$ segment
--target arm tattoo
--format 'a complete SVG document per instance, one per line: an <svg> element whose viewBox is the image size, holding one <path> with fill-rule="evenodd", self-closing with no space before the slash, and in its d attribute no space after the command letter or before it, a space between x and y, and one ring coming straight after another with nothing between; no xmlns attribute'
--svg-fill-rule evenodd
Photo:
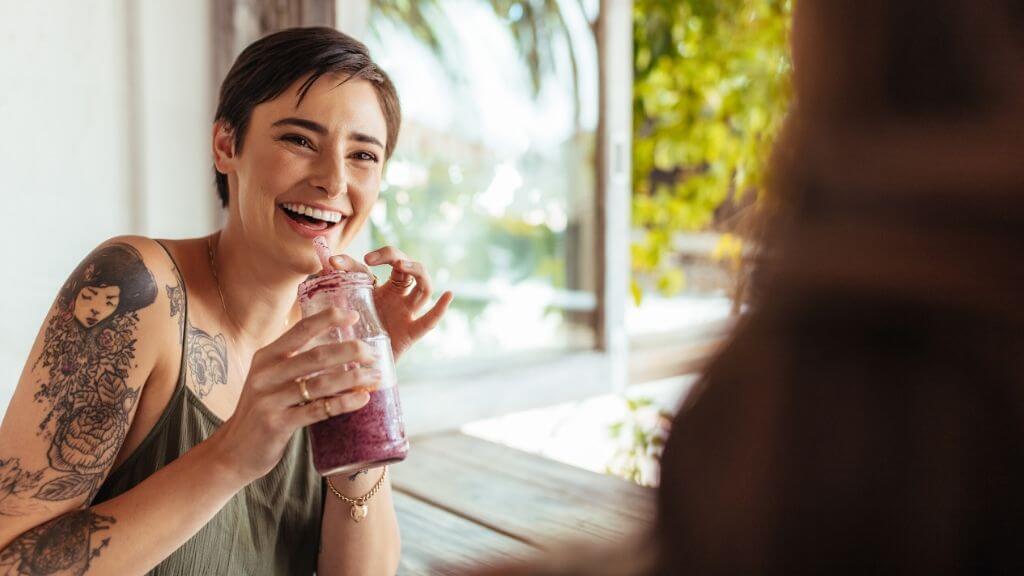
<svg viewBox="0 0 1024 576"><path fill-rule="evenodd" d="M198 398L202 398L209 394L215 385L227 385L228 363L225 338L221 333L214 336L194 326L189 322L187 326L187 365L192 378L193 388Z"/></svg>
<svg viewBox="0 0 1024 576"><path fill-rule="evenodd" d="M57 299L56 309L45 330L42 351L34 366L47 369L48 378L42 380L35 395L36 402L48 405L50 410L39 426L39 434L51 442L47 455L50 468L64 474L40 486L34 498L53 501L65 500L85 495L88 502L94 496L104 475L112 464L127 434L129 415L137 400L138 390L127 386L129 371L135 367L136 331L139 320L138 312L154 302L157 294L156 282L136 249L126 244L113 244L96 250L83 261L64 285Z"/></svg>
<svg viewBox="0 0 1024 576"><path fill-rule="evenodd" d="M107 530L116 522L115 518L97 514L87 509L64 515L24 533L0 552L0 570L4 574L24 576L65 575L83 575L88 571L92 559L99 556L101 550L109 545L109 536L94 544L92 536L95 532Z"/></svg>
<svg viewBox="0 0 1024 576"><path fill-rule="evenodd" d="M34 511L39 508L28 499L41 482L43 471L30 472L22 469L18 458L9 458L5 460L0 459L0 516L18 516Z"/></svg>

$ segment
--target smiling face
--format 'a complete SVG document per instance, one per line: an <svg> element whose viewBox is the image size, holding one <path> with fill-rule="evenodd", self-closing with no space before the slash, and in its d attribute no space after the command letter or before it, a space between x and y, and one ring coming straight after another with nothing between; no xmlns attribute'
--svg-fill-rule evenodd
<svg viewBox="0 0 1024 576"><path fill-rule="evenodd" d="M320 269L312 248L312 237L324 235L333 252L340 252L362 228L379 194L384 163L387 127L375 88L368 81L357 79L342 83L343 78L326 74L314 83L301 103L297 103L302 78L277 98L258 105L253 110L240 153L235 155L231 131L222 125L215 126L214 143L217 169L229 176L229 225L239 226L250 249L298 273L309 274Z"/></svg>
<svg viewBox="0 0 1024 576"><path fill-rule="evenodd" d="M82 326L90 328L108 317L116 311L120 300L120 288L116 286L85 286L79 291L74 304L74 316Z"/></svg>

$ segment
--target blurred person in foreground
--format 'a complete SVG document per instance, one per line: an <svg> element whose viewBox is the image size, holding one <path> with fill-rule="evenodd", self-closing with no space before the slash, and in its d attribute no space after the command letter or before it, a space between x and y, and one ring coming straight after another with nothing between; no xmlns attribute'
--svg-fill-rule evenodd
<svg viewBox="0 0 1024 576"><path fill-rule="evenodd" d="M350 514L351 505L327 493L311 461L304 426L362 408L381 374L362 367L373 361L369 347L358 341L326 344L302 351L307 342L332 328L353 325L357 315L333 309L300 320L295 289L309 275L321 271L311 238L323 236L334 253L343 251L364 225L380 191L383 169L396 145L401 116L395 88L361 43L331 28L301 28L272 34L244 49L223 82L211 139L218 195L227 212L224 228L207 237L169 241L130 236L113 238L88 255L63 286L38 335L0 430L0 575L74 574L379 575L396 573L401 542L385 469L331 480L352 499L368 494L362 519ZM452 299L449 292L424 313L433 289L425 269L394 247L385 247L366 254L365 264L392 266L391 278L375 288L373 296L397 357L436 324ZM364 263L340 254L330 260L337 269L369 271Z"/></svg>
<svg viewBox="0 0 1024 576"><path fill-rule="evenodd" d="M1024 3L1017 0L805 0L795 3L794 51L797 103L774 165L778 210L764 243L753 305L680 410L666 448L651 553L636 548L590 562L566 560L506 573L605 575L613 574L1024 573L1024 350L1024 172Z"/></svg>

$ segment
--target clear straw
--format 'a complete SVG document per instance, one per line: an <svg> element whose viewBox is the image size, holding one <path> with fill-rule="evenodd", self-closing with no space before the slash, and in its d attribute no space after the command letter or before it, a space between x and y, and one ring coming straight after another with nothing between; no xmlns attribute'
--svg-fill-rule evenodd
<svg viewBox="0 0 1024 576"><path fill-rule="evenodd" d="M322 273L330 272L333 268L330 264L330 249L325 238L322 236L318 236L313 239L314 248L322 266Z"/></svg>
<svg viewBox="0 0 1024 576"><path fill-rule="evenodd" d="M332 271L333 267L330 263L330 249L324 236L318 236L313 239L314 249L323 269L322 274ZM355 335L351 326L335 327L330 329L329 333L331 337L339 341L350 340L355 339ZM347 301L341 295L339 304L345 308L349 308ZM350 369L355 367L356 363L352 363L345 368Z"/></svg>

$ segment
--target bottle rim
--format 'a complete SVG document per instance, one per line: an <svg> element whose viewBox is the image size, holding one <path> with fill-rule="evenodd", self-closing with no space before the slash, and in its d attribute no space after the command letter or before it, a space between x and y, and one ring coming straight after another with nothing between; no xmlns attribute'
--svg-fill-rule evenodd
<svg viewBox="0 0 1024 576"><path fill-rule="evenodd" d="M335 288L339 288L356 289L366 287L372 287L373 280L370 274L359 272L335 271L315 276L309 278L298 286L298 295L301 297L310 294L310 292Z"/></svg>

